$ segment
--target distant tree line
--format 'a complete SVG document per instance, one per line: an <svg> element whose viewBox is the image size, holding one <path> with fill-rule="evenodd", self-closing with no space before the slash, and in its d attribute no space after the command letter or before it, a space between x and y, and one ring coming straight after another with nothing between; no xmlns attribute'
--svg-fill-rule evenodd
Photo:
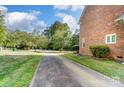
<svg viewBox="0 0 124 93"><path fill-rule="evenodd" d="M36 36L36 34L32 32L32 33L25 32L18 30L14 31L9 31L6 36L6 38L3 42L3 46L7 48L11 48L24 49L35 49L46 48L47 47L48 39L47 40L46 36L38 34Z"/></svg>
<svg viewBox="0 0 124 93"><path fill-rule="evenodd" d="M5 23L4 16L2 15L0 15L0 45L6 48L10 48L25 49L41 49L58 50L74 50L75 48L74 49L75 45L77 48L79 44L79 33L78 29L73 35L72 32L70 30L69 25L68 27L67 23L62 23L58 21L54 22L51 26L46 28L42 33L39 33L35 30L31 32L22 31L18 29L19 30L14 31L10 31L10 30L6 28Z"/></svg>

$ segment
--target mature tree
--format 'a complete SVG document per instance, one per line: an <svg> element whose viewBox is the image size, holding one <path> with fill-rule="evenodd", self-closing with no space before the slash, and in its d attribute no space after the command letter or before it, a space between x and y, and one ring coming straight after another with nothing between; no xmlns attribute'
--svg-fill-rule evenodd
<svg viewBox="0 0 124 93"><path fill-rule="evenodd" d="M55 22L53 23L55 24L53 24L43 32L44 35L48 37L49 40L48 49L57 49L55 50L66 48L68 47L70 43L69 43L71 36L70 28L69 27L66 23L62 23L57 21Z"/></svg>
<svg viewBox="0 0 124 93"><path fill-rule="evenodd" d="M46 49L47 49L48 45L48 39L45 35L41 35L41 45L42 43L41 48Z"/></svg>
<svg viewBox="0 0 124 93"><path fill-rule="evenodd" d="M28 48L29 45L28 45L30 42L30 36L27 32L23 32L19 30L15 30L17 31L8 31L7 36L4 42L4 46L7 47L17 48L21 49Z"/></svg>
<svg viewBox="0 0 124 93"><path fill-rule="evenodd" d="M30 33L18 30L14 31L10 31L8 32L6 40L4 42L4 47L16 48L21 49L34 49L47 48L48 40L46 36L38 34Z"/></svg>
<svg viewBox="0 0 124 93"><path fill-rule="evenodd" d="M8 32L6 38L3 43L3 46L6 47L14 47L16 44L16 40L18 40L14 37L13 33Z"/></svg>
<svg viewBox="0 0 124 93"><path fill-rule="evenodd" d="M10 31L7 33L7 37L5 41L4 42L4 46L7 47L22 49L47 49L45 48L49 49L60 50L66 49L71 50L73 45L78 45L79 41L79 34L77 31L72 37L72 34L69 27L66 23L62 23L57 21L48 28L41 34L35 30L34 30L30 33L18 30L14 31Z"/></svg>
<svg viewBox="0 0 124 93"><path fill-rule="evenodd" d="M72 34L70 32L69 26L65 23L62 23L58 21L55 21L54 24L53 24L45 30L44 30L43 34L48 37L49 42L48 45L48 49L58 49L62 48L62 49L66 46L65 42L66 34L68 37L68 34ZM62 43L63 41L63 45ZM69 46L69 43L68 44Z"/></svg>
<svg viewBox="0 0 124 93"><path fill-rule="evenodd" d="M31 42L31 37L29 33L25 32L22 32L20 31L16 33L16 35L18 39L16 43L17 43L16 47L20 49L30 49L31 45L32 47ZM17 34L18 34L18 35L17 36Z"/></svg>
<svg viewBox="0 0 124 93"><path fill-rule="evenodd" d="M72 36L72 45L79 45L79 30L76 30L74 34Z"/></svg>
<svg viewBox="0 0 124 93"><path fill-rule="evenodd" d="M4 15L0 14L0 46L2 44L5 38L6 34L6 28L5 24Z"/></svg>
<svg viewBox="0 0 124 93"><path fill-rule="evenodd" d="M46 36L42 35L36 35L38 36L34 36L33 39L33 48L36 49L40 49L41 48L46 49L48 44L48 40Z"/></svg>
<svg viewBox="0 0 124 93"><path fill-rule="evenodd" d="M46 28L43 33L45 35L50 39L51 39L53 35L54 35L57 30L63 30L62 23L58 21L55 21L54 24L53 24L49 27Z"/></svg>
<svg viewBox="0 0 124 93"><path fill-rule="evenodd" d="M54 35L52 41L53 45L53 49L58 49L56 50L60 49L58 50L68 49L70 47L71 41L70 43L71 39L71 35L70 31L65 31L67 30L63 31L57 31Z"/></svg>
<svg viewBox="0 0 124 93"><path fill-rule="evenodd" d="M77 29L73 35L72 38L72 45L71 43L72 47L72 50L76 50L78 53L79 47L79 30Z"/></svg>

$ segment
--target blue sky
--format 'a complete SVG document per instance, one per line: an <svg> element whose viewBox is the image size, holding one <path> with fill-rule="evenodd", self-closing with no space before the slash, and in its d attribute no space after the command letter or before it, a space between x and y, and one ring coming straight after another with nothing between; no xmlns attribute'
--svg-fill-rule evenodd
<svg viewBox="0 0 124 93"><path fill-rule="evenodd" d="M68 5L63 6L55 5L57 6L49 5L38 5L40 6L36 5L12 5L8 6L0 6L0 9L4 11L5 11L6 17L6 23L8 28L12 30L19 29L27 31L33 30L34 28L38 30L44 30L45 28L45 27L49 26L55 22L55 21L59 21L65 23L67 23L72 31L74 31L74 30L79 28L77 23L80 17L83 10L84 6L66 6Z"/></svg>

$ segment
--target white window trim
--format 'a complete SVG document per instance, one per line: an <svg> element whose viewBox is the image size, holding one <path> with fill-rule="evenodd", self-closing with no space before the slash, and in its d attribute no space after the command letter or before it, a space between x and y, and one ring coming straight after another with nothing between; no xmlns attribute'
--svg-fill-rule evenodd
<svg viewBox="0 0 124 93"><path fill-rule="evenodd" d="M116 44L116 38L117 40L116 33L112 34L107 34L105 37L105 43L108 44ZM112 42L112 36L115 35L115 42ZM110 42L107 42L107 37L110 36Z"/></svg>

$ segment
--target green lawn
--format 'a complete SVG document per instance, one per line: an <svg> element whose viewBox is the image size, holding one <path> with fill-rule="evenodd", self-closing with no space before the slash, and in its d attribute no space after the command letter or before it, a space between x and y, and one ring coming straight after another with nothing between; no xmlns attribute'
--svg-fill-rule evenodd
<svg viewBox="0 0 124 93"><path fill-rule="evenodd" d="M108 76L112 78L120 81L124 83L124 64L120 64L115 62L116 61L104 60L99 60L91 57L85 56L77 56L74 54L67 54L63 55L63 56L76 62L83 65L88 67L103 74Z"/></svg>
<svg viewBox="0 0 124 93"><path fill-rule="evenodd" d="M24 56L25 55L21 56L22 55L18 56L14 56L14 55L12 56L0 56L0 86L6 87L7 86L14 87L18 86L16 87L22 87L29 86L30 82L35 71L37 65L41 58L41 56L35 55L37 56L33 55L28 56L30 55Z"/></svg>

